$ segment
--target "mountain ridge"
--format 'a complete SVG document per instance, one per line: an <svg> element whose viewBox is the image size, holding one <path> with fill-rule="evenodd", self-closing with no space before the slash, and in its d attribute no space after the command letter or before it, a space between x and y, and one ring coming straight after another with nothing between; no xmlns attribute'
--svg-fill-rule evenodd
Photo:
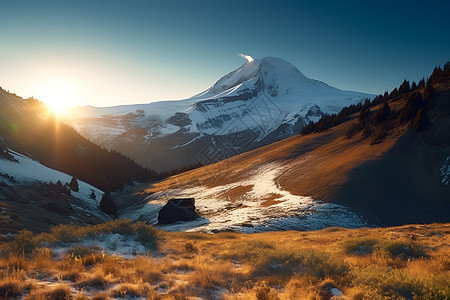
<svg viewBox="0 0 450 300"><path fill-rule="evenodd" d="M133 106L121 106L110 108L77 108L69 112L75 116L70 119L71 124L84 136L108 149L114 149L132 158L143 165L158 170L167 170L200 163L207 164L217 161L215 157L197 157L199 153L205 152L209 146L215 145L219 157L229 157L281 139L294 134L311 121L317 121L323 114L339 111L343 106L360 102L374 95L339 90L319 81L307 78L293 65L279 58L266 57L261 59L251 59L235 70L222 77L206 90L190 98L174 101L155 102ZM245 143L235 142L244 139ZM169 162L163 165L162 159Z"/></svg>

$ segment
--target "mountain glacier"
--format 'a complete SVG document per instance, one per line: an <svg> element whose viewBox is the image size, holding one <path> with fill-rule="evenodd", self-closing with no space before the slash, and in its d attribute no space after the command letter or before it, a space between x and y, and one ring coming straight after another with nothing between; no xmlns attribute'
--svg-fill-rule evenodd
<svg viewBox="0 0 450 300"><path fill-rule="evenodd" d="M187 99L181 100L152 102L148 104L129 105L101 108L87 106L74 108L70 112L70 122L82 135L106 148L116 150L132 158L139 163L159 171L163 171L195 164L208 164L273 142L298 133L303 126L311 121L316 121L324 114L336 113L345 106L363 101L373 95L357 92L340 90L320 81L308 78L293 65L279 58L269 57L254 59L249 56L242 56L248 60L242 66L219 79L215 84L205 91Z"/></svg>

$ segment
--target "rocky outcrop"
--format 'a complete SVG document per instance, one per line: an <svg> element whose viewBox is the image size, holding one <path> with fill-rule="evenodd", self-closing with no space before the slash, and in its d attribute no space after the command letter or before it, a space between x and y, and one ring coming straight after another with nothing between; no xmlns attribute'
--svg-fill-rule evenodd
<svg viewBox="0 0 450 300"><path fill-rule="evenodd" d="M165 206L159 211L158 216L158 224L168 224L180 221L188 221L193 220L199 217L195 210L196 210L195 205L195 198L176 198L168 200Z"/></svg>

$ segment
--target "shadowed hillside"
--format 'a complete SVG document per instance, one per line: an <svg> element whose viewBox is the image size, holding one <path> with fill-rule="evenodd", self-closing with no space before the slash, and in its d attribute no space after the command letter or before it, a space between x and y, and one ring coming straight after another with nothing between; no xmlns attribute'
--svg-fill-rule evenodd
<svg viewBox="0 0 450 300"><path fill-rule="evenodd" d="M119 153L112 151L107 151L92 143L81 136L72 128L56 119L54 115L49 113L45 106L40 102L34 99L23 99L0 88L0 144L19 152L25 154L47 166L67 173L91 184L103 190L114 190L121 189L124 184L131 184L135 181L147 182L161 178L158 174L142 167Z"/></svg>

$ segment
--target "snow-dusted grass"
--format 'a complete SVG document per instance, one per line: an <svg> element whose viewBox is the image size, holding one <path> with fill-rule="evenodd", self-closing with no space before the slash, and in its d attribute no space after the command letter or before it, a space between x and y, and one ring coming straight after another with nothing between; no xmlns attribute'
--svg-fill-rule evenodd
<svg viewBox="0 0 450 300"><path fill-rule="evenodd" d="M450 224L433 224L429 225L413 225L391 228L356 229L330 228L321 231L297 232L270 232L251 235L225 232L217 234L157 232L159 244L158 252L126 257L105 253L97 246L72 247L64 256L55 256L50 248L39 246L26 255L14 250L20 239L22 244L26 237L17 237L16 241L0 244L0 298L47 299L51 298L96 299L116 298L139 299L184 299L188 297L199 297L203 299L330 299L341 296L345 299L447 299L450 295L450 258L447 246L450 242L448 234ZM89 232L101 240L102 235L117 234L129 235L136 230L132 225L116 221L95 229L75 227L67 228L63 232ZM68 244L66 235L57 232L30 238L51 240L51 244ZM362 245L371 245L375 250L370 253L360 254L352 251ZM406 251L406 249L422 249L421 255L408 255L398 254L397 250Z"/></svg>
<svg viewBox="0 0 450 300"><path fill-rule="evenodd" d="M83 247L93 249L94 246L107 253L128 257L139 254L147 254L149 250L154 250L157 246L157 234L154 228L141 222L133 223L129 220L116 220L92 226L59 225L52 228L49 233L43 233L36 236L29 231L23 230L19 233L13 242L8 245L12 251L29 255L33 253L36 248L45 247L51 249L59 258L68 253L73 253L72 249Z"/></svg>

